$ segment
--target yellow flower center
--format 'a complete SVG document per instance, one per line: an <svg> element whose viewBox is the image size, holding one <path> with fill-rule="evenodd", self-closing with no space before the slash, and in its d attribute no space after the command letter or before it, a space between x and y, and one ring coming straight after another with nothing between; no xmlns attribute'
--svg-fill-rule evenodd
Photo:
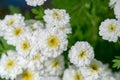
<svg viewBox="0 0 120 80"><path fill-rule="evenodd" d="M97 72L99 69L99 67L95 64L91 64L90 67L92 72Z"/></svg>
<svg viewBox="0 0 120 80"><path fill-rule="evenodd" d="M55 47L59 45L60 43L59 38L56 36L53 35L49 37L47 41L48 46L51 47Z"/></svg>
<svg viewBox="0 0 120 80"><path fill-rule="evenodd" d="M109 31L112 32L116 31L117 26L114 24L110 24L108 27Z"/></svg>
<svg viewBox="0 0 120 80"><path fill-rule="evenodd" d="M14 67L15 63L14 60L9 60L6 64L6 69L8 69Z"/></svg>
<svg viewBox="0 0 120 80"><path fill-rule="evenodd" d="M87 55L86 51L80 51L79 56L78 56L81 60L81 58L85 58Z"/></svg>
<svg viewBox="0 0 120 80"><path fill-rule="evenodd" d="M29 44L28 40L26 40L22 42L21 47L23 51L25 51L29 50L30 46L30 42Z"/></svg>
<svg viewBox="0 0 120 80"><path fill-rule="evenodd" d="M53 68L58 68L60 66L60 62L57 60L53 62L52 67Z"/></svg>
<svg viewBox="0 0 120 80"><path fill-rule="evenodd" d="M61 14L58 12L54 12L53 14L53 18L56 19L61 20Z"/></svg>
<svg viewBox="0 0 120 80"><path fill-rule="evenodd" d="M82 74L77 72L76 74L75 72L74 79L75 80L83 80L83 78Z"/></svg>
<svg viewBox="0 0 120 80"><path fill-rule="evenodd" d="M12 19L8 21L8 25L10 25L10 26L14 24L16 22Z"/></svg>
<svg viewBox="0 0 120 80"><path fill-rule="evenodd" d="M27 70L23 72L22 75L22 80L32 80L34 74L30 71Z"/></svg>
<svg viewBox="0 0 120 80"><path fill-rule="evenodd" d="M36 54L35 56L34 54L33 60L39 60L40 58L40 54Z"/></svg>
<svg viewBox="0 0 120 80"><path fill-rule="evenodd" d="M15 28L13 31L13 32L15 36L19 36L22 32L23 31L22 28L18 27L20 28Z"/></svg>
<svg viewBox="0 0 120 80"><path fill-rule="evenodd" d="M64 26L59 26L61 27L58 29L63 30L66 28Z"/></svg>

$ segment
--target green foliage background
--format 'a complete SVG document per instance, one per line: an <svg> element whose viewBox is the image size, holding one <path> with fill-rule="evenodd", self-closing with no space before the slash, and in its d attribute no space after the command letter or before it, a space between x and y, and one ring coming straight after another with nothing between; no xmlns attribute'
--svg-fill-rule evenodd
<svg viewBox="0 0 120 80"><path fill-rule="evenodd" d="M120 56L120 45L118 43L114 43L103 40L102 39L99 35L99 26L101 22L108 18L115 18L113 10L109 7L109 0L51 0L51 8L67 9L65 10L70 14L71 20L72 31L73 33L69 35L69 44L68 49L77 41L87 41L94 47L95 55L96 58L104 63L109 63L112 70L112 64L113 66L112 60L113 60L115 56ZM3 40L3 38L0 38L0 54L4 53L8 50L11 49L15 49L14 47L6 44L6 41ZM38 7L36 10L34 9L33 8L32 12L37 15L36 16L37 19L41 19L41 16L43 16L43 14ZM10 7L10 9L11 13L18 12L20 12L19 9L15 9L14 7ZM31 14L30 12L26 11L27 12L23 15L27 18L25 19L29 19ZM66 52L64 53L65 57L65 61L67 62L68 61L67 56L68 52ZM120 59L120 58L117 57L117 59ZM117 62L120 63L120 60ZM116 71L115 69L112 71Z"/></svg>

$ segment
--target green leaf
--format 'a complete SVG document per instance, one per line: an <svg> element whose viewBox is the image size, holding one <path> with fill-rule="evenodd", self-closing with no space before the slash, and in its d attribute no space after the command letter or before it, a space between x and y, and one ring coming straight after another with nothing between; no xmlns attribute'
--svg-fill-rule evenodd
<svg viewBox="0 0 120 80"><path fill-rule="evenodd" d="M120 69L120 56L116 56L115 58L117 58L112 61L113 63L114 61L113 68L115 68Z"/></svg>
<svg viewBox="0 0 120 80"><path fill-rule="evenodd" d="M32 9L32 13L35 14L35 18L41 20L43 20L44 12L44 8L42 7L38 7L40 8L34 8Z"/></svg>

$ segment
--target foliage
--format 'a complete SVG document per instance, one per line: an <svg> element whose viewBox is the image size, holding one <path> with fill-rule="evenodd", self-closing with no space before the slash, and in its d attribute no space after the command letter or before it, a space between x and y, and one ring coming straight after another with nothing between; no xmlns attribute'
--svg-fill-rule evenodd
<svg viewBox="0 0 120 80"><path fill-rule="evenodd" d="M15 50L15 47L7 44L6 39L5 41L3 37L0 37L0 57L2 53L6 53L8 50Z"/></svg>
<svg viewBox="0 0 120 80"><path fill-rule="evenodd" d="M120 56L116 56L114 60L113 61L114 63L113 68L115 68L120 69Z"/></svg>

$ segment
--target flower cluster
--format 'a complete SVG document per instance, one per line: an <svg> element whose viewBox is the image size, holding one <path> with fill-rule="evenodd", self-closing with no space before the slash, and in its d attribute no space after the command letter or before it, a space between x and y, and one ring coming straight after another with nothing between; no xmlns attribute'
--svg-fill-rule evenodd
<svg viewBox="0 0 120 80"><path fill-rule="evenodd" d="M33 20L25 20L23 16L20 14L6 15L4 19L0 21L1 24L0 27L1 36L7 41L7 43L16 47L16 50L14 51L11 50L6 53L7 54L3 53L0 60L0 75L2 78L9 79L14 80L12 79L19 80L51 80L59 80L59 78L62 74L64 70L64 58L61 54L65 51L67 50L68 41L67 37L68 38L67 34L71 33L71 29L69 21L70 18L68 14L65 10L59 9L51 9L53 10L47 9L45 12L44 19L46 23L44 25L41 21ZM52 22L50 21L51 19L52 21Z"/></svg>
<svg viewBox="0 0 120 80"><path fill-rule="evenodd" d="M110 41L111 42L117 42L119 37L120 37L120 9L119 11L120 4L120 0L110 0L110 4L109 2L110 7L114 8L114 13L116 17L116 19L107 19L101 23L99 30L99 35L102 36L103 39L106 40Z"/></svg>

